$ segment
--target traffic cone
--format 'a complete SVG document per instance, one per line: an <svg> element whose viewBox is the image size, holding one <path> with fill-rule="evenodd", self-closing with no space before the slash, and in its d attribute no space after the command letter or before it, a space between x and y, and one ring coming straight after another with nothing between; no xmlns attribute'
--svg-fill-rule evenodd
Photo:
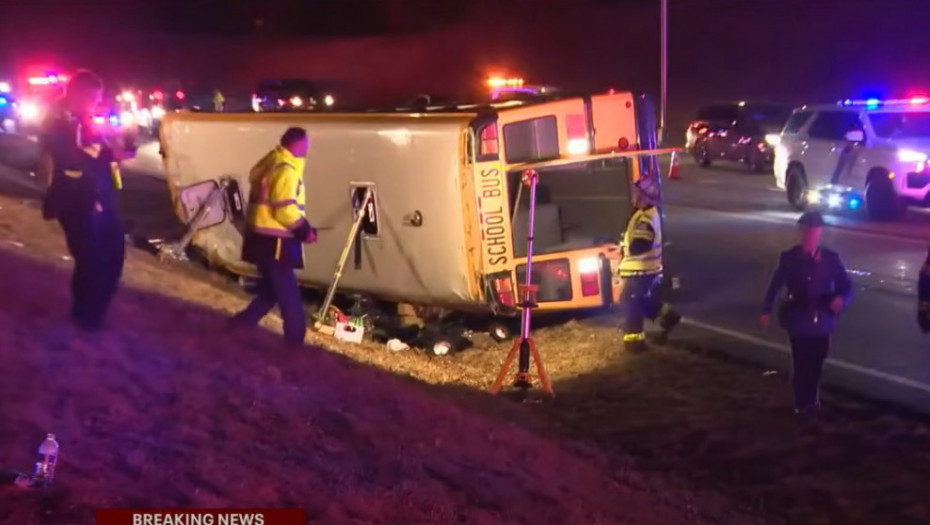
<svg viewBox="0 0 930 525"><path fill-rule="evenodd" d="M678 160L677 152L673 152L671 155L670 165L668 178L671 180L680 180L681 178Z"/></svg>

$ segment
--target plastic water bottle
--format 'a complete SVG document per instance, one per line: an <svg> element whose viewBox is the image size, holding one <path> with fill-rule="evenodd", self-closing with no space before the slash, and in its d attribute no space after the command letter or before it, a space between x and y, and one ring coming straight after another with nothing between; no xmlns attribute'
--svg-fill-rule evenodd
<svg viewBox="0 0 930 525"><path fill-rule="evenodd" d="M38 460L35 466L35 473L34 477L36 485L45 486L50 485L54 477L59 451L59 445L55 438L55 435L50 433L47 437L40 445L38 449Z"/></svg>

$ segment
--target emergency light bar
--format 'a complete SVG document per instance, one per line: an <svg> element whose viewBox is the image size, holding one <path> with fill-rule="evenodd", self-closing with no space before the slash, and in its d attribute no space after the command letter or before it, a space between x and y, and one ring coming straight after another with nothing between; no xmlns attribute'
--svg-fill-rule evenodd
<svg viewBox="0 0 930 525"><path fill-rule="evenodd" d="M907 99L893 99L883 100L875 98L860 100L847 99L837 102L838 105L847 107L852 106L864 106L868 108L873 108L885 105L925 105L930 103L930 97L924 96L917 96Z"/></svg>
<svg viewBox="0 0 930 525"><path fill-rule="evenodd" d="M491 88L497 88L512 87L510 88L522 87L524 84L524 80L521 78L512 78L492 77L487 80L487 85Z"/></svg>
<svg viewBox="0 0 930 525"><path fill-rule="evenodd" d="M47 85L60 83L66 81L67 77L60 75L51 74L41 77L30 77L27 82L31 85Z"/></svg>

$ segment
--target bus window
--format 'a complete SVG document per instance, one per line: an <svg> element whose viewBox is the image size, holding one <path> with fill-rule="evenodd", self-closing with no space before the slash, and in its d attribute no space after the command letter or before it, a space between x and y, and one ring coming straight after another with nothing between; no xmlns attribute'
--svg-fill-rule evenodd
<svg viewBox="0 0 930 525"><path fill-rule="evenodd" d="M559 139L557 125L557 120L554 115L534 119L506 124L503 128L506 161L513 164L520 163L553 159L559 158Z"/></svg>
<svg viewBox="0 0 930 525"><path fill-rule="evenodd" d="M589 170L585 164L540 170L536 200L536 219L534 227L534 256L594 247L605 243L618 242L624 232L627 220L633 211L630 193L631 160L618 158L618 162L605 169ZM522 173L518 170L508 173L508 191L513 217L512 227L515 257L526 257L530 193L521 182Z"/></svg>

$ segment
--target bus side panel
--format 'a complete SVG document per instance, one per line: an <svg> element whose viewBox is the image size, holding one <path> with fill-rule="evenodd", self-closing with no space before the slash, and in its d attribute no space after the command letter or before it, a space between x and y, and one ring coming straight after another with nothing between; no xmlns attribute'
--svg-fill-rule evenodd
<svg viewBox="0 0 930 525"><path fill-rule="evenodd" d="M472 308L483 304L473 281L474 269L468 264L465 218L462 195L463 157L462 134L471 117L463 115L414 119L408 116L226 115L185 114L166 120L164 137L168 180L175 190L200 182L232 175L239 183L244 198L249 194L248 173L253 164L276 144L284 130L294 125L306 128L312 141L304 176L309 221L322 228L317 244L305 246L305 268L297 273L302 285L327 288L333 280L337 260L344 247L353 218L352 190L359 185L374 185L379 234L361 240L361 265L356 269L354 246L340 281L340 291L365 293L388 300ZM235 270L241 269L241 233L228 221L199 232L194 240L211 258ZM423 222L413 220L418 211Z"/></svg>
<svg viewBox="0 0 930 525"><path fill-rule="evenodd" d="M608 153L612 151L617 151L620 140L625 138L631 147L635 147L638 143L634 112L634 103L632 94L628 92L620 93L593 95L591 99L594 131L594 153Z"/></svg>

